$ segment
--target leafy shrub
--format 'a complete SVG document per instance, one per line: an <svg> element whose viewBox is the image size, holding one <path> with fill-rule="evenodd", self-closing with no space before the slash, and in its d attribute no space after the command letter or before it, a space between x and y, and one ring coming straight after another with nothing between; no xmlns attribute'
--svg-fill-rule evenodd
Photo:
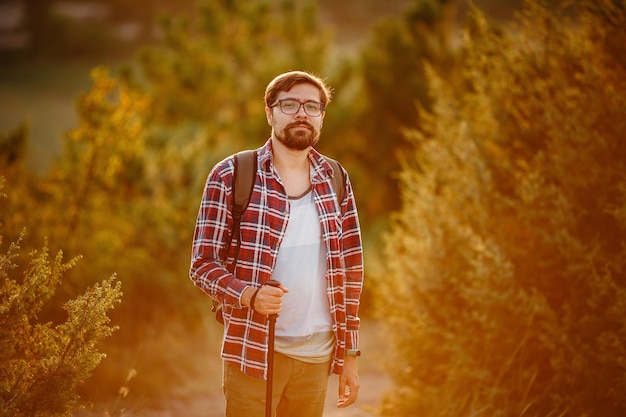
<svg viewBox="0 0 626 417"><path fill-rule="evenodd" d="M626 355L626 285L623 272L626 267L626 149L623 145L626 115L626 64L614 45L626 43L625 1L529 2L510 32L495 31L477 14L468 30L465 65L468 90L461 93L432 72L430 76L434 104L431 113L422 112L421 126L408 135L415 145L414 163L402 172L403 208L394 219L394 228L387 241L387 258L392 278L381 284L382 300L395 300L380 306L390 322L397 351L394 395L386 400L384 415L395 416L539 416L622 415L626 413L624 359Z"/></svg>
<svg viewBox="0 0 626 417"><path fill-rule="evenodd" d="M0 364L0 407L2 416L69 416L79 403L78 388L89 376L105 355L98 350L98 343L111 334L117 327L110 326L107 314L121 299L121 283L113 277L94 286L78 297L66 303L67 320L58 324L38 321L38 316L61 282L63 274L76 263L76 259L66 263L62 261L62 252L58 253L54 259L50 259L47 247L37 251L32 251L30 261L24 271L22 280L10 279L19 266L14 263L19 246L19 241L10 245L6 254L0 255Z"/></svg>

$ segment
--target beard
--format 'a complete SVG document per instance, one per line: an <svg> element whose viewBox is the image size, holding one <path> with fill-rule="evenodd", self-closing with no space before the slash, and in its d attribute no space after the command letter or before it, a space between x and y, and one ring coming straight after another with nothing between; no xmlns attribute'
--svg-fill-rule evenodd
<svg viewBox="0 0 626 417"><path fill-rule="evenodd" d="M304 150L311 146L314 146L319 140L319 133L313 126L306 122L297 122L287 125L283 131L279 132L275 132L275 137L288 148L295 150ZM302 126L306 127L307 130L302 130Z"/></svg>

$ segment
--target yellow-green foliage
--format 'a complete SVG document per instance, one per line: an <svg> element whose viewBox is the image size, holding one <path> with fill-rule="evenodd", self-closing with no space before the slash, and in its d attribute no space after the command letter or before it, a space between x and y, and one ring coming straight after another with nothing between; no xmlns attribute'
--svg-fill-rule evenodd
<svg viewBox="0 0 626 417"><path fill-rule="evenodd" d="M120 329L102 345L108 356L84 392L95 401L115 396L130 368L138 372L126 401L157 398L197 386L195 375L206 374L207 355L217 360L218 352L207 353L205 343L218 348L221 328L206 325L208 300L188 282L189 250L202 187L210 168L228 153L261 145L271 133L263 113L263 89L277 73L298 68L321 74L337 91L327 113L320 149L343 162L350 171L363 221L364 234L372 236L372 223L387 215L389 209L397 206L399 193L395 187L399 153L408 151L401 132L414 124L426 126L427 138L442 136L451 140L515 128L493 113L508 96L482 93L479 65L467 65L479 74L467 79L477 88L470 104L462 108L464 117L457 116L462 89L438 99L436 118L416 111L417 102L430 109L424 59L451 78L459 79L449 37L457 1L417 1L402 22L389 22L376 32L358 63L346 66L342 50L329 59L329 38L317 20L313 1L202 0L192 17L168 16L161 21L163 43L139 52L136 58L120 71L93 70L93 87L77 100L78 123L63 139L63 154L40 180L28 175L20 164L26 132L18 131L7 148L20 158L0 159L0 169L6 172L10 198L0 202L0 220L12 242L26 225L34 242L49 241L52 254L62 248L70 258L83 254L84 261L64 273L64 281L49 302L56 307L105 275L115 270L124 284L124 303L110 315ZM512 139L510 143L485 142L486 149L476 150L464 142L452 142L462 154L499 153L462 171L447 171L454 158L420 160L422 171L437 181L451 174L449 184L463 177L453 190L435 182L427 186L404 173L405 201L422 211L407 213L407 233L419 226L419 233L398 234L397 243L407 247L389 264L390 270L408 280L389 280L401 290L384 299L407 296L407 305L414 306L413 294L401 292L413 282L413 269L403 265L404 254L416 260L429 259L424 248L449 248L436 240L454 236L467 264L486 271L500 271L505 277L514 276L516 270L500 242L484 238L465 225L464 218L451 217L467 210L466 199L479 207L465 215L494 228L493 213L483 211L482 201L490 203L491 188L510 188L503 175L493 176L509 166L491 166L496 162L527 166L520 158L499 158L509 146L517 150L519 143ZM528 298L514 290L494 272L495 284L506 296L520 296L519 311L543 301L541 295ZM446 279L445 264L419 262L423 271L445 271L440 276ZM60 321L57 308L49 308L41 314L42 319ZM362 312L366 314L373 281L367 280ZM425 151L442 154L434 142L421 145ZM481 123L461 125L457 119L473 120L474 111ZM447 91L442 82L432 90L433 97ZM450 222L445 233L435 227L439 222ZM439 340L434 339L421 346L439 348ZM366 248L368 258L377 249L378 241L374 244ZM408 313L392 311L391 322ZM413 329L420 321L399 321ZM408 307L410 317L423 311ZM488 76L494 80L509 67ZM518 221L512 214L507 218L512 225ZM536 314L552 314L547 307ZM468 60L481 58L477 51ZM488 281L479 288L493 288ZM492 96L499 104L488 103Z"/></svg>
<svg viewBox="0 0 626 417"><path fill-rule="evenodd" d="M358 202L363 219L370 220L398 209L400 205L400 193L397 178L400 163L410 147L403 135L405 128L419 123L418 106L430 108L432 98L428 96L428 83L425 73L425 65L431 65L452 80L460 70L451 39L455 33L454 27L459 7L458 2L447 0L438 1L418 0L412 2L409 8L401 18L383 20L375 28L367 45L362 49L360 60L361 90L358 97L349 108L350 124L344 128L355 130L350 134L362 139L362 145L358 147L353 138L344 145L348 150L344 159L350 160L350 154L358 156L359 165L351 172L365 178L361 181L366 185L361 189L357 180L357 197L364 195ZM377 198L367 198L373 194Z"/></svg>
<svg viewBox="0 0 626 417"><path fill-rule="evenodd" d="M61 286L50 302L58 305L104 274L116 273L124 283L125 301L111 316L121 330L102 345L109 357L95 372L94 386L87 386L85 394L97 401L115 395L129 369L138 369L132 388L139 394L128 399L150 396L156 397L184 385L207 353L184 345L202 330L208 301L188 280L191 239L202 187L212 165L228 154L242 148L260 146L271 134L263 112L264 87L277 73L297 68L320 73L325 64L325 48L329 41L317 23L314 2L224 1L201 1L194 17L164 17L161 26L164 35L163 44L140 51L136 59L117 72L99 68L92 71L93 87L77 99L78 124L63 137L63 152L47 175L17 189L18 175L7 179L10 197L3 203L0 222L27 226L35 241L49 240L52 252L61 249L70 257L82 255L84 260L66 273L66 285ZM54 310L43 313L46 318L56 319Z"/></svg>
<svg viewBox="0 0 626 417"><path fill-rule="evenodd" d="M513 28L503 32L493 30L478 13L474 17L465 42L467 91L458 91L433 72L430 76L434 104L431 113L423 112L420 126L408 135L417 149L401 177L403 208L394 218L393 229L387 240L388 279L381 284L381 308L391 325L396 351L394 368L395 388L385 403L384 416L543 416L622 415L626 414L624 359L626 355L626 252L626 147L623 142L626 129L626 63L622 49L626 42L626 1L528 2Z"/></svg>
<svg viewBox="0 0 626 417"><path fill-rule="evenodd" d="M129 84L150 94L153 99L151 103L151 134L155 142L165 146L167 142L197 146L191 153L197 162L211 167L221 156L245 146L258 147L269 135L263 109L264 87L276 74L296 68L319 72L326 64L327 35L317 22L315 3L288 1L277 2L236 0L232 1L201 1L194 17L176 16L163 17L161 24L165 34L163 44L153 48L146 48L138 54L136 66L128 68L123 74Z"/></svg>
<svg viewBox="0 0 626 417"><path fill-rule="evenodd" d="M19 248L19 242L11 244L6 253L0 256L0 415L9 417L32 416L69 416L79 402L78 388L89 376L105 355L98 350L98 343L114 331L115 327L110 326L107 314L121 299L120 283L113 277L94 286L78 297L65 303L67 319L59 324L40 321L39 317L45 304L52 297L59 286L64 273L75 264L75 260L64 264L61 251L51 260L47 247L32 252L28 266L23 270L23 279L17 280L10 278L19 268L14 262Z"/></svg>

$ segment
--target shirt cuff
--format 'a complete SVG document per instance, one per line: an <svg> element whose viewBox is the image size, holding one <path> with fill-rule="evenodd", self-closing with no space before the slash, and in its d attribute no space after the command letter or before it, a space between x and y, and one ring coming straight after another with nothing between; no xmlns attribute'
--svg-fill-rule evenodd
<svg viewBox="0 0 626 417"><path fill-rule="evenodd" d="M346 341L346 350L358 350L359 338L358 334L358 330L348 330L346 336L347 336Z"/></svg>
<svg viewBox="0 0 626 417"><path fill-rule="evenodd" d="M247 288L254 288L250 285L246 285L241 292L238 299L239 307L239 308L243 308L244 306L242 302L243 295Z"/></svg>

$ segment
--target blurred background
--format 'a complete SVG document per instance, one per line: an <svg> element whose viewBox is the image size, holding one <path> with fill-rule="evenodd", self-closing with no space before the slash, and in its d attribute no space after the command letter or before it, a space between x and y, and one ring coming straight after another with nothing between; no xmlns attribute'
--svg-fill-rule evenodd
<svg viewBox="0 0 626 417"><path fill-rule="evenodd" d="M390 0L386 1L98 0L0 0L0 206L1 266L0 403L8 415L207 415L207 408L220 401L220 328L210 311L210 299L192 286L188 272L192 234L204 181L213 164L235 151L261 146L270 134L263 113L264 86L277 74L297 68L319 74L334 88L335 98L328 108L319 151L339 160L349 171L360 213L366 256L366 280L361 309L365 353L360 362L365 390L360 415L402 416L623 415L626 411L626 148L622 143L626 128L626 2L622 0L529 1L515 0Z"/></svg>

